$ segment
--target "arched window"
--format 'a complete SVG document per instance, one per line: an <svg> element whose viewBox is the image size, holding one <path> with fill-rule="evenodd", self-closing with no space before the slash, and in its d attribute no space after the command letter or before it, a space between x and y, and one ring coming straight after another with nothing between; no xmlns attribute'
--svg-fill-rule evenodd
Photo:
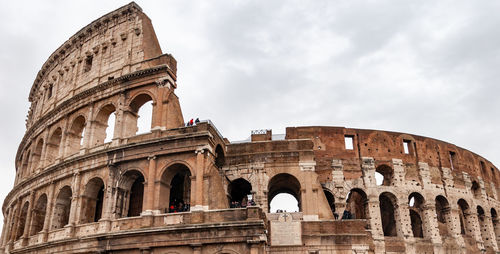
<svg viewBox="0 0 500 254"><path fill-rule="evenodd" d="M424 198L419 193L413 192L415 193L410 194L409 199L409 204L408 202L410 214L411 224L413 235L414 237L423 238L424 236L423 225L422 220L423 212Z"/></svg>
<svg viewBox="0 0 500 254"><path fill-rule="evenodd" d="M38 233L43 230L46 213L47 205L47 196L46 194L42 194L38 199L35 204L33 211L32 218L32 222L30 236Z"/></svg>
<svg viewBox="0 0 500 254"><path fill-rule="evenodd" d="M62 137L62 132L61 128L57 128L52 134L49 139L47 143L46 152L46 158L47 164L49 164L53 163L58 156L59 154L60 145Z"/></svg>
<svg viewBox="0 0 500 254"><path fill-rule="evenodd" d="M22 161L21 172L22 175L27 176L29 173L29 162L30 152L29 150L22 156L24 156Z"/></svg>
<svg viewBox="0 0 500 254"><path fill-rule="evenodd" d="M472 184L471 190L473 194L476 199L480 199L481 198L481 194L480 187L477 181L473 181Z"/></svg>
<svg viewBox="0 0 500 254"><path fill-rule="evenodd" d="M82 197L81 216L81 223L85 223L96 222L101 218L102 214L103 203L104 195L104 183L101 178L95 177L90 180L85 187L84 193Z"/></svg>
<svg viewBox="0 0 500 254"><path fill-rule="evenodd" d="M492 222L495 235L498 238L500 235L500 228L498 215L495 209L494 208L490 208L492 209L490 210Z"/></svg>
<svg viewBox="0 0 500 254"><path fill-rule="evenodd" d="M121 176L117 190L116 210L115 211L117 217L121 217L125 216L128 217L139 216L142 211L143 202L144 186L144 177L140 171L134 170L130 170Z"/></svg>
<svg viewBox="0 0 500 254"><path fill-rule="evenodd" d="M397 205L397 200L393 193L385 192L379 195L380 210L382 225L384 236L397 236L396 217L396 212L395 212Z"/></svg>
<svg viewBox="0 0 500 254"><path fill-rule="evenodd" d="M470 217L469 205L468 204L464 199L460 199L457 203L460 209L459 214L461 233L463 235L472 235L472 229L469 223Z"/></svg>
<svg viewBox="0 0 500 254"><path fill-rule="evenodd" d="M115 109L112 103L101 108L95 120L94 124L93 145L100 145L104 143L109 142L112 140L114 133Z"/></svg>
<svg viewBox="0 0 500 254"><path fill-rule="evenodd" d="M239 178L234 180L229 184L228 188L228 192L230 196L230 207L233 208L246 207L249 200L250 202L252 198L253 197L248 198L249 195L251 195L252 186L251 185L248 181L242 178Z"/></svg>
<svg viewBox="0 0 500 254"><path fill-rule="evenodd" d="M134 98L130 104L131 113L125 114L125 119L127 128L125 131L127 136L131 136L139 134L148 132L151 130L152 124L153 104L152 106L153 101L151 96L147 94L140 94Z"/></svg>
<svg viewBox="0 0 500 254"><path fill-rule="evenodd" d="M376 168L376 174L375 176L377 185L390 186L392 182L393 174L393 169L389 166L385 165L381 165Z"/></svg>
<svg viewBox="0 0 500 254"><path fill-rule="evenodd" d="M223 150L221 146L222 145L217 145L216 149L215 150L215 154L216 158L215 159L215 163L216 167L220 168L224 165L225 161L224 151Z"/></svg>
<svg viewBox="0 0 500 254"><path fill-rule="evenodd" d="M482 239L483 240L486 247L492 247L491 244L490 237L488 234L488 228L487 223L490 223L486 221L484 209L480 206L477 206L476 209L479 222L479 228L481 233Z"/></svg>
<svg viewBox="0 0 500 254"><path fill-rule="evenodd" d="M65 186L60 189L59 193L55 201L54 208L54 212L52 221L52 229L56 229L61 228L68 224L69 222L72 198L72 191L69 186Z"/></svg>
<svg viewBox="0 0 500 254"><path fill-rule="evenodd" d="M29 202L25 202L22 208L17 227L15 240L17 240L23 235L26 224L27 214L28 212Z"/></svg>
<svg viewBox="0 0 500 254"><path fill-rule="evenodd" d="M82 116L78 116L78 117L74 119L72 124L67 135L67 141L68 139L67 146L68 154L70 155L79 152L80 149L83 144L84 132L86 124L85 118Z"/></svg>
<svg viewBox="0 0 500 254"><path fill-rule="evenodd" d="M443 196L440 195L435 198L436 215L438 223L438 228L441 236L451 236L450 232L451 232L449 227L452 225L451 222L451 208L447 199Z"/></svg>
<svg viewBox="0 0 500 254"><path fill-rule="evenodd" d="M161 195L161 203L165 206L169 206L163 209L168 212L184 212L190 210L191 182L191 173L188 167L183 164L178 163L168 167L163 173L161 179L162 183L160 189Z"/></svg>
<svg viewBox="0 0 500 254"><path fill-rule="evenodd" d="M327 200L329 207L331 211L335 218L336 207L335 206L335 199L333 195L329 190L325 189L323 189L323 191Z"/></svg>
<svg viewBox="0 0 500 254"><path fill-rule="evenodd" d="M301 187L299 181L293 176L289 174L285 173L274 175L269 182L268 196L268 200L269 212L278 212L282 210L289 212L297 212L301 211L301 193L300 191Z"/></svg>
<svg viewBox="0 0 500 254"><path fill-rule="evenodd" d="M41 156L44 143L44 140L40 138L36 146L32 155L31 171L35 171L37 169L41 166L40 159L41 161Z"/></svg>
<svg viewBox="0 0 500 254"><path fill-rule="evenodd" d="M346 203L346 208L351 214L353 219L366 219L368 214L367 210L368 206L367 207L368 202L366 194L363 190L355 188L350 191L347 196Z"/></svg>

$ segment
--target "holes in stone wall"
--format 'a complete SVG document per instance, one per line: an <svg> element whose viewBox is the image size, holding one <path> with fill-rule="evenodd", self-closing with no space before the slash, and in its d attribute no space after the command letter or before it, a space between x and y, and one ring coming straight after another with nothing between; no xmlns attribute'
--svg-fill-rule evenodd
<svg viewBox="0 0 500 254"><path fill-rule="evenodd" d="M269 212L275 212L279 210L285 210L289 212L297 212L301 211L301 193L300 191L301 187L299 181L293 176L289 174L285 173L281 173L274 176L269 182L268 196L268 200Z"/></svg>
<svg viewBox="0 0 500 254"><path fill-rule="evenodd" d="M43 194L37 200L33 210L32 218L32 222L30 236L38 233L43 230L45 220L47 205L47 195Z"/></svg>

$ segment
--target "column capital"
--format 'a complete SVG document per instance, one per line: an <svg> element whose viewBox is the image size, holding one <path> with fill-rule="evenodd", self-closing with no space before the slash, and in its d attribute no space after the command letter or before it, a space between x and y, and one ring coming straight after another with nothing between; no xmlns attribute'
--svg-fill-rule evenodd
<svg viewBox="0 0 500 254"><path fill-rule="evenodd" d="M157 156L155 155L151 155L149 156L148 156L147 160L156 160L157 158Z"/></svg>

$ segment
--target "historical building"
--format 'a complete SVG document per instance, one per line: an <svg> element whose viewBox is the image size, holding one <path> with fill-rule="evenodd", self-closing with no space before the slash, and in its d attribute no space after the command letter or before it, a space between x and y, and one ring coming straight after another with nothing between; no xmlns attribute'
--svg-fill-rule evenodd
<svg viewBox="0 0 500 254"><path fill-rule="evenodd" d="M96 20L76 33L50 56L37 75L29 95L31 105L26 125L28 129L17 150L15 186L3 202L4 224L0 244L3 253L207 253L308 253L493 253L499 250L499 171L491 162L478 155L449 143L425 137L393 132L332 127L287 127L285 137L274 137L270 130L252 132L251 141L231 142L223 137L209 120L186 126L176 94L176 61L172 55L162 53L150 20L135 3L131 3ZM292 195L298 202L298 212L270 212L270 201L281 192ZM140 107L152 102L151 131L137 135ZM114 116L115 122L108 125L110 116Z"/></svg>

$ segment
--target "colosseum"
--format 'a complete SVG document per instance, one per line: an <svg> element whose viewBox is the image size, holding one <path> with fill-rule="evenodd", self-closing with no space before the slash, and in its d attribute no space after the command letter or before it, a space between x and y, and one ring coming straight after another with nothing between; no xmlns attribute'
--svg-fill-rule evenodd
<svg viewBox="0 0 500 254"><path fill-rule="evenodd" d="M176 61L172 55L162 53L151 22L136 3L130 3L94 21L79 31L57 49L43 65L34 82L29 95L30 107L24 136L17 151L15 184L3 203L4 224L0 244L2 253L193 253L197 254L234 253L459 253L499 253L499 171L491 162L472 152L440 140L404 133L336 127L289 127L283 136L273 135L271 130L252 131L250 140L234 142L225 139L209 119L186 124L176 94ZM271 201L279 194L291 195L297 202L298 211L271 210ZM141 107L150 104L152 108L150 131L137 133Z"/></svg>

